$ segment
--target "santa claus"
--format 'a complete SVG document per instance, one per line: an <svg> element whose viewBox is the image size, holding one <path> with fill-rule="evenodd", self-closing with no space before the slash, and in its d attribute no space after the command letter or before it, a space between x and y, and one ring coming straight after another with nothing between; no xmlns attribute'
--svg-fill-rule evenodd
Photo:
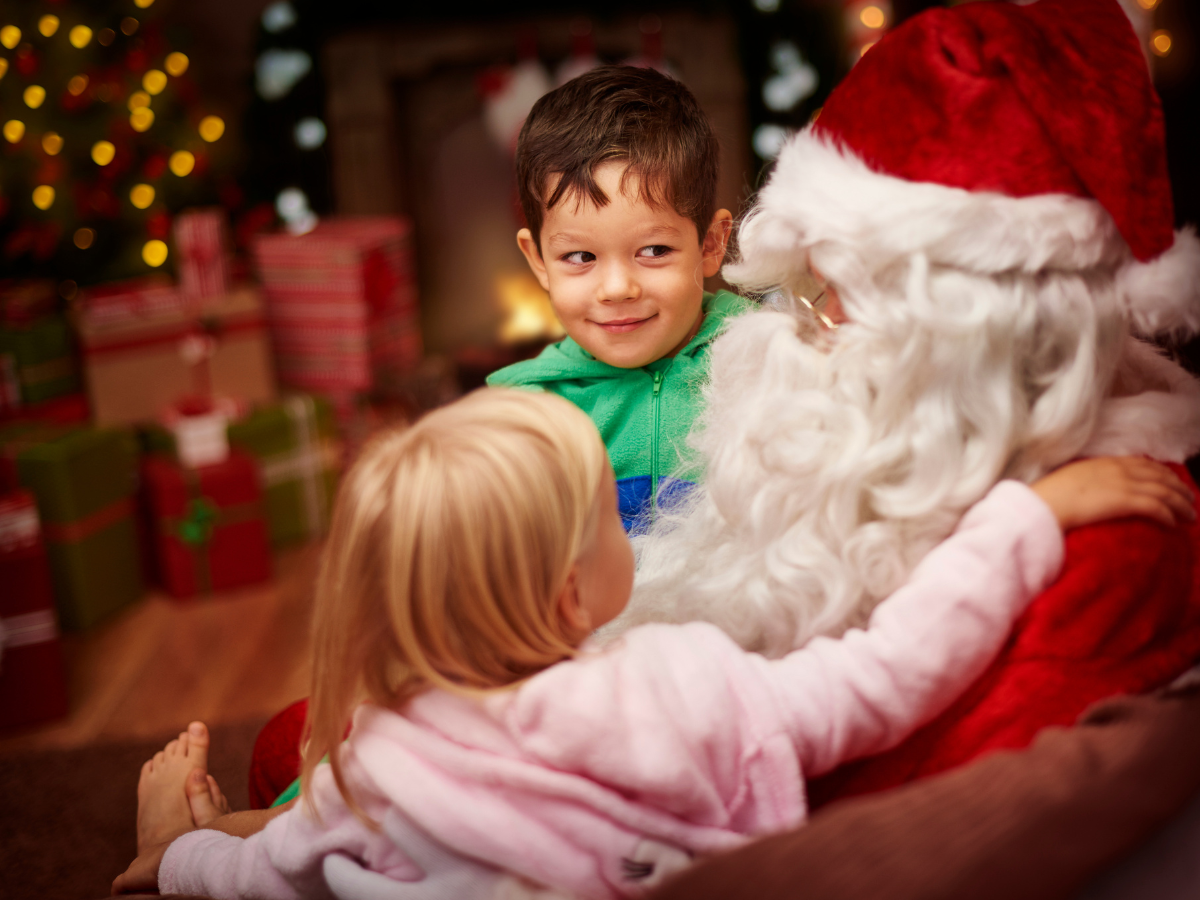
<svg viewBox="0 0 1200 900"><path fill-rule="evenodd" d="M1031 481L1076 456L1138 453L1178 464L1200 449L1200 385L1149 340L1200 332L1200 243L1191 229L1175 232L1160 107L1137 38L1116 0L1043 0L1035 4L975 3L927 12L902 25L871 49L829 98L815 123L791 139L739 231L740 260L724 269L730 282L774 299L764 309L736 320L714 346L706 416L693 441L708 473L685 507L661 521L641 546L639 590L618 629L644 621L713 620L748 648L774 655L861 622L953 528L960 515L1002 477ZM957 705L895 751L841 776L833 792L865 791L947 767L994 746L1022 746L1045 724L1069 724L1088 703L1115 692L1147 690L1186 670L1200 653L1199 532L1130 519L1069 534L1066 568L1059 582L1033 604L998 661Z"/></svg>

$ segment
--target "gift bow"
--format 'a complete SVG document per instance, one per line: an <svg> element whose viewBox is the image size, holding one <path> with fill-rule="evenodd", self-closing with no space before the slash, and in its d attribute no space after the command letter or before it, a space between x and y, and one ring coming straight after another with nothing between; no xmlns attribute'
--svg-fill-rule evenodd
<svg viewBox="0 0 1200 900"><path fill-rule="evenodd" d="M178 524L178 533L181 540L190 545L194 546L208 543L210 539L217 520L218 512L214 505L205 497L197 497L190 500L185 516Z"/></svg>

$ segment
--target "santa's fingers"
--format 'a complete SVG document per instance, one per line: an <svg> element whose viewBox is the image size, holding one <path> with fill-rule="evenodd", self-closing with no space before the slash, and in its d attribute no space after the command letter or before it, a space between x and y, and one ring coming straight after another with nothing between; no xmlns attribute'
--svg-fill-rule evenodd
<svg viewBox="0 0 1200 900"><path fill-rule="evenodd" d="M1184 500L1175 492L1162 486L1148 483L1135 490L1127 492L1121 503L1125 515L1141 516L1149 518L1168 526L1174 526L1184 522L1191 522L1195 520L1196 514L1190 503Z"/></svg>
<svg viewBox="0 0 1200 900"><path fill-rule="evenodd" d="M1132 493L1136 496L1145 497L1160 504L1171 512L1173 521L1168 524L1174 524L1181 521L1188 522L1196 521L1196 513L1193 497L1190 492L1181 491L1173 485L1157 481L1149 480L1136 484L1132 489Z"/></svg>

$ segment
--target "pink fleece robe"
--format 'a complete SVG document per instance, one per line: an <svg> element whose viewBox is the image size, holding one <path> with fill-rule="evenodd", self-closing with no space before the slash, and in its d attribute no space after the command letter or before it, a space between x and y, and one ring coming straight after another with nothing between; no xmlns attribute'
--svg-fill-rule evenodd
<svg viewBox="0 0 1200 900"><path fill-rule="evenodd" d="M413 699L402 713L366 705L356 713L352 733L341 751L352 790L382 830L370 830L345 808L326 766L313 777L319 820L301 803L246 840L203 829L182 836L169 847L158 875L162 893L199 893L219 898L328 896L325 858L334 853L355 861L362 869L413 884L413 897L462 896L463 888L437 890L418 862L417 844L438 846L465 866L513 873L532 882L585 897L608 898L640 894L694 855L730 849L750 837L794 827L806 818L804 778L829 771L842 762L890 748L949 705L990 663L1028 602L1055 579L1062 561L1063 538L1051 511L1025 485L1003 481L965 516L954 534L925 558L902 588L877 607L866 630L851 630L839 639L818 638L779 661L744 652L712 624L644 625L604 651L588 650L512 688L475 699L434 690Z"/></svg>

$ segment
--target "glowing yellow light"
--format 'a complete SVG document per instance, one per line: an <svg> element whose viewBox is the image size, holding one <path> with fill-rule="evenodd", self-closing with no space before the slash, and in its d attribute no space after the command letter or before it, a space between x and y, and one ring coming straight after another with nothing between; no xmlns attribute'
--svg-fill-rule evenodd
<svg viewBox="0 0 1200 900"><path fill-rule="evenodd" d="M21 30L15 26L7 25L0 29L0 43L7 49L14 49L20 41L21 35Z"/></svg>
<svg viewBox="0 0 1200 900"><path fill-rule="evenodd" d="M110 28L104 28L99 31L97 35L97 42L106 47L110 45L115 38L115 32Z"/></svg>
<svg viewBox="0 0 1200 900"><path fill-rule="evenodd" d="M60 21L58 17L50 14L42 16L39 20L38 25L39 32L45 37L51 37L59 29Z"/></svg>
<svg viewBox="0 0 1200 900"><path fill-rule="evenodd" d="M195 164L195 158L193 154L187 151L177 151L170 156L169 161L169 167L173 174L179 177L184 177L191 173Z"/></svg>
<svg viewBox="0 0 1200 900"><path fill-rule="evenodd" d="M53 204L55 197L55 190L52 186L46 185L40 185L33 190L32 199L35 206L42 210L46 210Z"/></svg>
<svg viewBox="0 0 1200 900"><path fill-rule="evenodd" d="M135 6L141 9L145 9L149 7L153 4L154 0L134 0Z"/></svg>
<svg viewBox="0 0 1200 900"><path fill-rule="evenodd" d="M186 72L189 64L189 60L187 56L180 52L173 52L166 57L164 65L167 72L172 76L176 77L180 76Z"/></svg>
<svg viewBox="0 0 1200 900"><path fill-rule="evenodd" d="M4 58L0 58L0 79L2 79L6 73L8 69L8 61Z"/></svg>
<svg viewBox="0 0 1200 900"><path fill-rule="evenodd" d="M76 247L87 250L93 243L95 238L95 230L85 227L77 230L74 234L73 240Z"/></svg>
<svg viewBox="0 0 1200 900"><path fill-rule="evenodd" d="M90 42L93 33L91 29L84 25L76 25L70 31L68 37L70 44L77 49L82 49Z"/></svg>
<svg viewBox="0 0 1200 900"><path fill-rule="evenodd" d="M872 42L863 46L860 50L860 58L866 54L877 42Z"/></svg>
<svg viewBox="0 0 1200 900"><path fill-rule="evenodd" d="M46 92L44 88L39 85L30 85L25 90L23 94L23 98L26 105L32 109L36 109L40 107L45 100Z"/></svg>
<svg viewBox="0 0 1200 900"><path fill-rule="evenodd" d="M137 184L132 189L130 193L130 201L137 209L146 209L153 203L155 196L155 189L151 186L147 184Z"/></svg>
<svg viewBox="0 0 1200 900"><path fill-rule="evenodd" d="M168 255L168 250L167 245L163 241L155 239L149 241L143 246L142 257L146 264L152 267L159 267L165 262Z"/></svg>
<svg viewBox="0 0 1200 900"><path fill-rule="evenodd" d="M91 156L96 165L105 166L112 162L115 155L115 147L111 142L102 140L95 143L92 148L91 152Z"/></svg>
<svg viewBox="0 0 1200 900"><path fill-rule="evenodd" d="M529 273L497 276L494 282L494 289L500 305L505 310L505 318L500 327L499 338L505 344L521 343L544 338L556 339L562 337L564 333L545 292Z"/></svg>
<svg viewBox="0 0 1200 900"><path fill-rule="evenodd" d="M6 140L10 143L14 144L18 142L23 138L25 131L25 126L23 122L14 119L6 122L3 127L3 133Z"/></svg>
<svg viewBox="0 0 1200 900"><path fill-rule="evenodd" d="M130 17L125 17L120 24L120 28L123 33L128 36L134 34L140 25L137 19Z"/></svg>
<svg viewBox="0 0 1200 900"><path fill-rule="evenodd" d="M883 27L885 20L884 12L878 7L872 5L864 8L860 13L860 20L866 28L877 29Z"/></svg>
<svg viewBox="0 0 1200 900"><path fill-rule="evenodd" d="M88 86L89 80L86 75L81 74L72 77L68 83L68 91L73 96L79 96Z"/></svg>
<svg viewBox="0 0 1200 900"><path fill-rule="evenodd" d="M219 116L207 116L200 121L199 126L199 133L203 140L207 142L214 142L222 136L225 130L225 123Z"/></svg>
<svg viewBox="0 0 1200 900"><path fill-rule="evenodd" d="M141 107L134 110L130 117L130 124L133 129L138 132L144 132L152 126L155 117L153 111L146 107Z"/></svg>
<svg viewBox="0 0 1200 900"><path fill-rule="evenodd" d="M57 133L51 131L44 134L42 140L42 146L45 153L51 156L57 155L62 149L64 141Z"/></svg>
<svg viewBox="0 0 1200 900"><path fill-rule="evenodd" d="M139 108L148 107L151 102L151 98L149 94L143 91L137 91L131 94L127 103L128 108L131 112Z"/></svg>
<svg viewBox="0 0 1200 900"><path fill-rule="evenodd" d="M1161 57L1165 57L1171 52L1172 46L1172 37L1168 30L1158 30L1153 33L1151 37L1151 46L1154 53Z"/></svg>
<svg viewBox="0 0 1200 900"><path fill-rule="evenodd" d="M145 91L151 95L157 95L166 87L167 81L167 77L165 73L157 69L151 69L143 75L142 85Z"/></svg>
<svg viewBox="0 0 1200 900"><path fill-rule="evenodd" d="M1139 6L1148 11L1155 9L1159 5L1159 0L1138 0Z"/></svg>

